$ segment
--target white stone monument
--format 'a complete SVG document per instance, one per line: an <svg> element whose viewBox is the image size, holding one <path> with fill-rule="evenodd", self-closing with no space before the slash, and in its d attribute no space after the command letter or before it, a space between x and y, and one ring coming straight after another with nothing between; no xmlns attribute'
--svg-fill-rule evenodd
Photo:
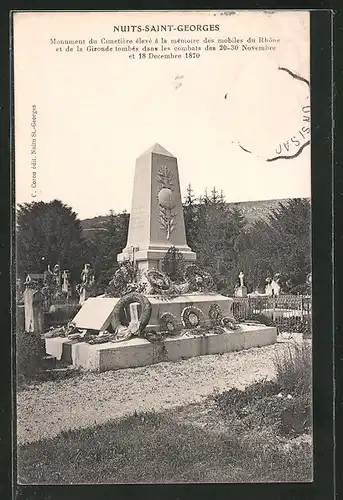
<svg viewBox="0 0 343 500"><path fill-rule="evenodd" d="M127 300L127 295L123 297L92 297L85 301L73 320L76 328L102 331L113 328L115 336L120 329L126 330L133 335L124 340L92 345L86 342L76 343L67 339L51 338L46 340L47 352L60 359L64 352L69 361L76 365L87 369L100 371L147 365L161 361L175 361L183 358L208 354L215 354L265 345L276 342L276 328L259 325L246 325L234 329L224 326L233 322L233 299L209 290L184 292L169 296L161 296L153 290L142 294L133 294L130 310L130 322L127 328L117 324L118 302ZM145 271L160 270L162 261L170 248L174 247L182 254L186 267L195 262L196 254L187 246L178 171L177 159L160 145L156 144L137 159L127 244L118 258L119 264L128 260L136 264L144 279ZM168 316L170 322L184 330L200 327L201 335L197 332L186 335L166 335L166 339L156 342L151 342L143 336L137 335L144 302L142 298L149 303L150 308L148 323L145 327L144 334L163 331L163 317ZM85 268L79 290L87 289L88 275ZM223 328L218 334L214 329L214 320L222 322ZM242 290L246 288L243 283L243 272L240 276ZM198 320L194 324L191 320L192 315ZM217 319L218 310L220 315Z"/></svg>
<svg viewBox="0 0 343 500"><path fill-rule="evenodd" d="M140 271L155 269L160 269L161 262L170 247L175 246L182 254L186 263L195 262L196 255L187 244L183 214L183 209L180 188L177 158L157 143L136 159L133 193L129 226L127 245L118 256L118 263L132 259L133 248L135 249L134 258Z"/></svg>

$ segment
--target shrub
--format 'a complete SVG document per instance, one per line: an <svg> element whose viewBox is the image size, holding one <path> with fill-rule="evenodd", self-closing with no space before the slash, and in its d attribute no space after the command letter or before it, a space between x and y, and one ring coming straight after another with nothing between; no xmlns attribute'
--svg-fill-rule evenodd
<svg viewBox="0 0 343 500"><path fill-rule="evenodd" d="M44 342L39 334L32 332L26 332L22 330L17 332L16 341L16 355L18 379L32 378L38 373L40 362L45 352Z"/></svg>
<svg viewBox="0 0 343 500"><path fill-rule="evenodd" d="M268 317L268 316L261 313L256 314L255 312L255 314L251 314L247 319L248 322L250 320L259 322L264 325L267 326L273 326L274 324L274 323L271 317Z"/></svg>

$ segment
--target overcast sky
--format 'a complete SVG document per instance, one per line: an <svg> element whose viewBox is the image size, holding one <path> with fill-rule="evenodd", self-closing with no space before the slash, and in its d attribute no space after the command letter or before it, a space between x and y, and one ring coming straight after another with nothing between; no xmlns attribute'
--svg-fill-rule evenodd
<svg viewBox="0 0 343 500"><path fill-rule="evenodd" d="M216 37L234 37L264 36L280 38L276 52L221 51L209 52L202 51L199 59L131 61L125 53L58 53L49 42L51 37L65 39L118 38L112 31L113 24L133 24L138 21L130 14L96 13L49 13L15 14L15 84L16 190L17 202L32 201L30 156L32 104L37 106L37 195L34 201L58 198L69 205L83 218L99 215L130 208L136 157L157 142L177 157L183 196L189 182L197 195L214 186L224 191L227 201L241 201L310 196L310 150L308 146L296 159L265 162L266 158L273 156L279 144L297 134L302 125L302 107L309 104L309 86L277 68L283 66L309 79L309 13L285 12L272 15L242 12L231 16L189 13L178 14L145 13L139 22L152 24L165 23L220 23L220 33L211 34ZM195 38L194 34L180 34L184 37ZM199 34L201 39L210 34ZM245 152L238 143L251 152ZM177 88L176 81L183 83Z"/></svg>

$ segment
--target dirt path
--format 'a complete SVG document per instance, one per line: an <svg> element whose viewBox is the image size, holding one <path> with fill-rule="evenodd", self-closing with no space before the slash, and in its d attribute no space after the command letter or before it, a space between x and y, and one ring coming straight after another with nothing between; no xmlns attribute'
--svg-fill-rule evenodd
<svg viewBox="0 0 343 500"><path fill-rule="evenodd" d="M282 338L274 345L225 354L196 357L176 362L166 362L145 367L100 373L83 373L78 376L58 382L54 381L36 384L17 393L17 427L18 445L54 436L63 430L89 426L102 423L137 412L153 410L157 411L201 401L216 390L222 391L232 387L243 388L253 382L274 376L273 353L282 351L292 339Z"/></svg>

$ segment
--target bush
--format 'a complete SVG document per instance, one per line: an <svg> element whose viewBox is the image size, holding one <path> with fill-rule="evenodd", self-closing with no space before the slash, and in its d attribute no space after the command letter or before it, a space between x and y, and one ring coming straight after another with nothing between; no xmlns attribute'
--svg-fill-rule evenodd
<svg viewBox="0 0 343 500"><path fill-rule="evenodd" d="M247 319L247 321L251 320L252 321L260 322L260 323L265 325L266 326L274 326L274 323L271 317L268 316L261 313L257 313L259 314L251 314Z"/></svg>
<svg viewBox="0 0 343 500"><path fill-rule="evenodd" d="M32 378L38 373L40 362L45 353L44 342L39 334L32 332L26 332L21 330L17 332L16 341L16 356L18 380L23 379Z"/></svg>
<svg viewBox="0 0 343 500"><path fill-rule="evenodd" d="M302 317L296 317L292 317L276 318L274 323L277 327L279 332L299 333L303 333L304 337L310 337L312 333L312 327L310 319L305 317L301 318Z"/></svg>

